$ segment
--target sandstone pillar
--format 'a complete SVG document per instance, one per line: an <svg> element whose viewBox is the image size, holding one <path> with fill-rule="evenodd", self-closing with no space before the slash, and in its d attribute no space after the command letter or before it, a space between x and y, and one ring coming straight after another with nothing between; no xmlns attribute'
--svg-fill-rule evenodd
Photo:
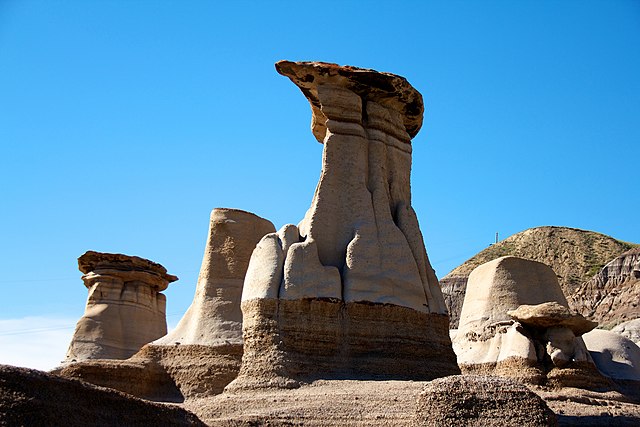
<svg viewBox="0 0 640 427"><path fill-rule="evenodd" d="M177 276L169 275L164 267L149 260L134 256L88 251L78 259L79 268L84 274L82 278L89 292L85 313L78 323L64 362L76 362L88 359L126 359L135 353L145 344L166 334L166 297L160 292L167 288L169 283L177 280Z"/></svg>
<svg viewBox="0 0 640 427"><path fill-rule="evenodd" d="M416 215L411 206L410 176L411 164L411 139L421 128L423 112L422 96L404 78L391 74L325 63L281 61L275 65L278 72L288 77L300 88L311 104L313 135L324 145L321 176L310 208L298 226L289 225L263 238L252 255L244 285L242 304L244 322L245 354L240 376L233 386L269 385L290 386L300 380L328 377L429 379L458 372L448 333L448 317L437 279L428 259Z"/></svg>
<svg viewBox="0 0 640 427"><path fill-rule="evenodd" d="M203 345L212 346L235 345L242 346L242 316L240 305L243 283L251 255L257 244L264 235L276 231L271 222L252 213L236 209L216 208L211 212L209 230L202 263L193 302L175 329L165 336L155 341L153 345Z"/></svg>

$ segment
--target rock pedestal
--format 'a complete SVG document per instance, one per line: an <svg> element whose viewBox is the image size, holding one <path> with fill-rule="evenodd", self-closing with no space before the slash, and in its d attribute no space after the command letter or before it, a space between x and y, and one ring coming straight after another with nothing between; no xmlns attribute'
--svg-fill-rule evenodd
<svg viewBox="0 0 640 427"><path fill-rule="evenodd" d="M102 361L78 363L66 367L58 373L64 376L83 379L92 383L120 390L136 396L159 401L181 401L186 398L209 396L221 393L225 386L236 377L240 367L243 350L240 302L243 282L251 254L259 240L266 234L276 231L272 223L252 213L230 208L216 208L211 212L209 230L200 272L193 302L175 329L168 334L145 346L127 361Z"/></svg>
<svg viewBox="0 0 640 427"><path fill-rule="evenodd" d="M553 270L544 264L515 257L502 257L477 267L470 275L460 319L460 325L453 342L460 367L464 373L492 374L517 378L526 382L538 384L548 382L563 386L598 387L606 385L607 381L599 375L580 336L598 325L579 315L571 312Z"/></svg>
<svg viewBox="0 0 640 427"><path fill-rule="evenodd" d="M164 267L149 260L134 256L88 251L78 259L79 268L84 274L82 278L89 292L84 316L79 320L64 362L76 362L89 359L126 359L135 353L145 344L166 334L166 297L160 292L167 288L169 283L177 280L177 276L169 275Z"/></svg>
<svg viewBox="0 0 640 427"><path fill-rule="evenodd" d="M310 208L298 226L290 224L262 238L251 258L242 294L245 352L240 377L232 386L294 386L301 381L317 378L384 378L429 379L458 372L448 334L448 317L437 279L428 259L415 213L411 206L410 176L411 164L411 139L421 127L423 111L422 97L404 78L391 74L324 63L282 61L276 64L277 71L298 86L312 105L312 134L324 145L321 176Z"/></svg>

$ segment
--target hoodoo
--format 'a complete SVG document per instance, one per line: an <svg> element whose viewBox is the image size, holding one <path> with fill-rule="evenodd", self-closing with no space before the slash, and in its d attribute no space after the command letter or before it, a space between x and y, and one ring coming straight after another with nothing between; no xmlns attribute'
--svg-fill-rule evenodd
<svg viewBox="0 0 640 427"><path fill-rule="evenodd" d="M166 297L160 292L167 288L170 282L176 281L178 277L167 274L167 270L161 265L140 257L90 251L78 258L79 269L83 274L82 279L89 292L85 313L78 323L64 362L75 362L90 359L125 359L133 355L145 344L166 334L167 330L166 317Z"/></svg>
<svg viewBox="0 0 640 427"><path fill-rule="evenodd" d="M244 285L242 300L245 351L240 376L231 386L291 386L317 378L369 378L430 379L459 372L448 334L448 316L436 276L429 262L415 212L411 206L410 174L411 168L411 140L421 128L423 112L422 96L403 77L371 70L319 62L281 62L276 63L276 70L298 86L312 105L312 134L324 145L321 176L308 212L297 226L290 224L263 238L252 255Z"/></svg>

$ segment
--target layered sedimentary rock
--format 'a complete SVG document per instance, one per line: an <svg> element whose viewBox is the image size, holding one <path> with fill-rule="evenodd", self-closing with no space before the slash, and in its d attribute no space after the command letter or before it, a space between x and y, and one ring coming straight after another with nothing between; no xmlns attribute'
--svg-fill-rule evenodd
<svg viewBox="0 0 640 427"><path fill-rule="evenodd" d="M221 393L224 387L235 378L239 370L243 351L242 338L242 314L240 308L242 286L252 252L262 237L276 230L271 222L252 213L236 209L216 208L211 212L209 231L195 294L193 302L175 329L163 337L144 347L130 359L116 363L104 361L89 362L67 366L58 373L68 377L81 378L96 384L113 388L144 398L159 401L181 401L189 397L201 397Z"/></svg>
<svg viewBox="0 0 640 427"><path fill-rule="evenodd" d="M267 385L294 386L300 380L326 377L433 378L458 372L447 331L448 319L439 285L428 259L415 213L411 206L410 178L411 162L411 139L421 127L423 110L422 97L404 78L390 74L332 64L281 61L275 65L278 72L290 78L310 101L312 112L312 133L324 145L321 175L309 211L297 226L290 224L262 238L251 258L242 296L245 348L241 374L234 387Z"/></svg>
<svg viewBox="0 0 640 427"><path fill-rule="evenodd" d="M485 249L454 269L439 281L450 313L452 328L457 328L461 309L467 285L468 276L474 269L482 264L503 256L515 256L544 263L554 270L571 309L601 324L607 321L597 313L591 316L589 310L582 310L582 301L593 301L600 300L596 293L585 292L581 295L573 297L583 283L589 280L607 263L624 252L630 250L633 245L596 232L564 227L543 226L529 229L513 235Z"/></svg>
<svg viewBox="0 0 640 427"><path fill-rule="evenodd" d="M607 263L594 277L580 286L570 298L573 306L580 312L590 318L598 319L599 323L606 327L611 327L617 324L640 317L640 248L635 248L626 252Z"/></svg>
<svg viewBox="0 0 640 427"><path fill-rule="evenodd" d="M564 385L587 386L598 383L600 379L580 336L597 325L570 311L555 274L552 269L541 263L514 257L502 257L477 267L470 275L458 330L453 341L459 364L464 373L488 373L513 377L532 383L550 381Z"/></svg>
<svg viewBox="0 0 640 427"><path fill-rule="evenodd" d="M178 277L168 274L163 265L135 256L88 251L78 259L79 270L83 273L82 279L89 292L85 313L78 323L64 362L68 363L91 359L126 359L135 353L145 344L166 334L166 297L160 292L167 288L170 282L176 281Z"/></svg>
<svg viewBox="0 0 640 427"><path fill-rule="evenodd" d="M488 376L458 375L434 380L424 387L418 398L414 426L452 427L463 426L493 426L497 427L510 426L556 426L558 423L555 415L541 398L521 384L509 379Z"/></svg>

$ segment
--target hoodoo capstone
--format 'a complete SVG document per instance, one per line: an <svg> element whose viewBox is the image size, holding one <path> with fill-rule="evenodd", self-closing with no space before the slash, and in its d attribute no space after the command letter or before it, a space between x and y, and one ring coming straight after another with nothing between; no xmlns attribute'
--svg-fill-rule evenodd
<svg viewBox="0 0 640 427"><path fill-rule="evenodd" d="M79 269L83 274L82 279L89 292L84 315L77 323L76 329L66 356L65 362L75 362L90 359L126 359L136 352L145 344L166 334L166 297L160 292L167 288L170 282L176 281L178 277L168 274L163 265L135 256L89 251L78 258Z"/></svg>
<svg viewBox="0 0 640 427"><path fill-rule="evenodd" d="M252 255L244 285L242 300L245 351L240 376L231 386L294 386L301 380L326 377L430 379L458 372L448 333L448 317L437 279L428 259L416 215L411 205L410 175L411 167L411 139L421 127L423 111L422 96L404 78L391 74L327 63L281 61L276 64L276 70L298 86L312 105L312 133L323 144L322 171L311 206L304 218L297 226L290 224L263 238Z"/></svg>

